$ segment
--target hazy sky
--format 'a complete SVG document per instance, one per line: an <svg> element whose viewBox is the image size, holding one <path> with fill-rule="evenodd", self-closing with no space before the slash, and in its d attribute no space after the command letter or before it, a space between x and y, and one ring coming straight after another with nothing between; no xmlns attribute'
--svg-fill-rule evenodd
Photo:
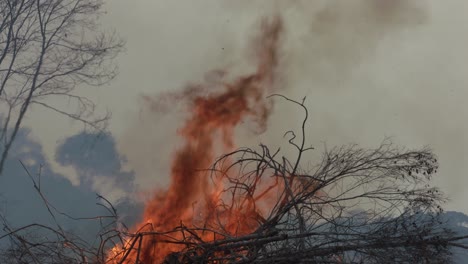
<svg viewBox="0 0 468 264"><path fill-rule="evenodd" d="M285 88L282 93L298 99L306 96L311 115L309 143L317 146L355 143L374 148L388 135L398 144L410 148L430 146L439 157L440 169L434 183L442 188L451 198L448 208L468 213L468 176L468 139L465 135L468 131L468 105L464 102L468 95L468 3L464 0L396 1L374 0L338 1L271 1L225 1L111 0L106 5L107 14L102 17L104 26L115 29L127 42L126 51L119 59L120 74L116 81L102 88L84 88L81 92L97 102L103 110L107 108L114 114L108 129L116 136L120 153L128 157L130 167L135 170L136 183L142 186L151 186L164 182L167 166L177 142L175 131L182 117L177 113L159 114L153 113L144 107L140 98L142 94L156 95L163 91L173 91L183 88L187 83L201 82L211 70L226 69L234 75L249 71L249 41L254 34L260 18L277 13L284 18L285 34L282 45L281 75ZM51 124L49 112L38 111L29 115L28 124L32 127L35 139L42 143L51 160L58 144L82 127L59 117ZM298 125L299 118L290 105L280 103L276 106L267 134L261 137L264 141L274 141L290 126ZM78 183L80 175L73 169L65 169L56 164L54 168L65 173L74 183ZM239 144L257 144L256 138Z"/></svg>

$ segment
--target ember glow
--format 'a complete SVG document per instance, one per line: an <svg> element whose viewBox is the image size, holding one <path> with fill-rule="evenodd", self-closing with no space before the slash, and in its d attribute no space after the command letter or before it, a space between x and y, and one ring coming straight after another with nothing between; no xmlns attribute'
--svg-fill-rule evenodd
<svg viewBox="0 0 468 264"><path fill-rule="evenodd" d="M191 88L177 94L161 95L170 98L181 98L188 103L189 116L179 133L184 142L174 155L171 168L171 181L167 190L155 193L153 197L146 205L142 222L132 230L136 233L165 233L180 227L200 228L197 234L205 242L248 234L256 230L268 212L268 206L273 206L276 201L275 191L279 190L279 184L272 179L271 182L258 182L255 199L248 199L240 193L235 193L227 191L237 175L218 175L213 178L213 172L207 171L220 154L233 150L236 146L234 142L234 130L246 117L256 121L261 127L265 126L271 109L271 103L265 97L274 92L278 62L278 52L282 30L282 24L279 18L261 23L260 33L255 40L253 47L257 62L256 71L252 74L241 77L230 83L223 83L220 89L215 91L210 87L198 87L199 90L214 91L206 95L202 96ZM172 252L180 251L185 245L164 242L176 240L184 235L180 232L167 235L146 235L133 244L131 251L113 248L109 255L117 256L118 262L125 256L125 263L135 263L137 258L143 263L160 263ZM128 240L129 247L137 239Z"/></svg>

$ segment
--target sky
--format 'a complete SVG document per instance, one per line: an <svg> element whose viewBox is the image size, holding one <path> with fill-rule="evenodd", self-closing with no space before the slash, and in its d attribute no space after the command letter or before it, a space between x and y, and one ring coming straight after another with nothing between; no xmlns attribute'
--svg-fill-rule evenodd
<svg viewBox="0 0 468 264"><path fill-rule="evenodd" d="M310 115L308 143L318 147L355 143L367 147L376 147L386 137L391 137L396 144L410 148L431 147L439 157L440 169L433 182L451 197L446 209L468 212L468 176L468 164L466 160L468 148L468 106L464 101L468 96L468 26L468 2L461 0L394 1L374 0L339 1L272 1L214 1L112 0L105 3L106 14L102 18L102 26L116 31L126 42L126 51L117 58L120 73L116 80L103 87L82 87L79 92L93 100L99 105L98 111L111 110L112 116L109 125L111 152L125 158L113 163L115 172L95 173L106 177L94 177L89 184L89 174L83 167L88 163L72 162L65 158L68 144L89 140L87 135L80 134L81 125L39 109L30 113L25 124L32 129L28 139L40 144L51 170L67 179L75 186L84 185L116 199L136 190L141 195L167 183L170 158L179 144L176 132L184 117L178 106L165 113L156 113L144 104L143 95L155 97L160 93L179 90L192 83L198 83L210 78L210 73L218 69L226 70L233 76L249 72L252 68L249 51L249 44L261 19L278 14L285 22L285 33L281 48L280 72L283 86L281 93L292 98L301 99L305 96ZM289 104L277 102L266 133L255 137L248 129L239 132L238 145L256 145L260 142L275 144L289 128L298 126L301 120L300 112ZM124 177L129 185L119 185L113 178Z"/></svg>

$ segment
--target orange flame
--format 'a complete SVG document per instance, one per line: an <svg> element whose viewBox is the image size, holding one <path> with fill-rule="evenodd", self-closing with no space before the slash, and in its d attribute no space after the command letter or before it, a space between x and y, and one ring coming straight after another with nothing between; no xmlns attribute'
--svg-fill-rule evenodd
<svg viewBox="0 0 468 264"><path fill-rule="evenodd" d="M146 205L142 222L134 230L160 232L172 230L181 224L192 227L199 223L205 226L215 226L215 222L222 231L233 236L247 234L258 228L262 213L258 208L260 204L265 202L272 197L267 187L278 185L274 183L264 184L264 189L257 192L262 193L255 199L247 199L240 197L230 197L233 201L229 210L221 210L218 205L223 195L226 181L223 177L214 179L201 170L207 170L214 160L217 151L231 151L234 147L234 128L247 117L253 118L260 126L265 126L272 106L264 100L265 96L273 92L278 60L278 51L282 25L281 20L277 18L271 21L262 23L261 33L255 41L255 53L258 65L255 73L250 75L239 78L232 83L223 83L223 90L206 96L197 95L193 90L182 91L183 96L188 96L190 116L179 132L184 139L184 144L175 154L171 169L171 181L167 191L155 193L153 198ZM166 256L172 252L180 251L185 246L168 243L162 243L164 236L147 236L142 239L137 250L130 252L125 263L134 263L137 257L142 263L161 263ZM218 238L212 233L200 232L199 236L206 241L211 241ZM115 254L119 250L113 249L110 254Z"/></svg>

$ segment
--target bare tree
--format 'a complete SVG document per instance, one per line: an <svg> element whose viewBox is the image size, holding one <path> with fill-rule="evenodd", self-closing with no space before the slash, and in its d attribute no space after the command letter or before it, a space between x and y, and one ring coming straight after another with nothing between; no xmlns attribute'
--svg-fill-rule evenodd
<svg viewBox="0 0 468 264"><path fill-rule="evenodd" d="M439 218L445 198L438 189L429 185L432 176L438 169L437 159L430 149L408 150L396 147L387 139L376 149L364 149L354 145L325 149L321 160L315 165L304 168L304 159L313 148L306 146L306 125L308 112L303 103L278 95L304 109L305 117L299 133L291 130L284 134L297 153L293 159L282 156L280 150L273 151L263 144L258 149L242 148L222 156L214 164L208 173L214 183L222 183L223 189L206 218L190 223L184 223L172 230L154 230L149 224L135 234L130 234L122 252L113 263L155 263L157 250L169 245L177 251L165 257L165 263L451 263L450 247L467 248L459 242L464 238L447 229ZM153 247L148 249L144 245Z"/></svg>
<svg viewBox="0 0 468 264"><path fill-rule="evenodd" d="M25 116L32 105L37 105L82 122L87 126L99 129L103 127L110 114L99 117L94 116L95 104L90 100L74 92L81 85L102 85L113 79L116 75L116 69L112 59L122 50L123 42L113 33L107 33L99 31L98 18L102 11L103 0L1 0L0 5L0 109L4 114L0 116L0 175L3 169L8 153ZM56 102L68 102L68 106L65 110Z"/></svg>

